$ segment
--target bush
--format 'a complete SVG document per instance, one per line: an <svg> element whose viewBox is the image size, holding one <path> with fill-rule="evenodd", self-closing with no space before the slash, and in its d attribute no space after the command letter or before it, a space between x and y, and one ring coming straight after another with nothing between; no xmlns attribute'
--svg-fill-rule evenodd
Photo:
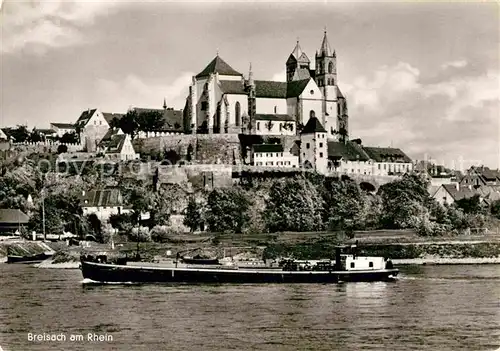
<svg viewBox="0 0 500 351"><path fill-rule="evenodd" d="M150 242L151 240L151 234L149 228L145 227L133 227L135 228L131 228L128 234L128 238L133 241L138 242Z"/></svg>
<svg viewBox="0 0 500 351"><path fill-rule="evenodd" d="M156 226L152 228L150 232L151 240L155 242L163 243L165 242L169 242L172 237L177 234L179 233L172 228L167 226Z"/></svg>

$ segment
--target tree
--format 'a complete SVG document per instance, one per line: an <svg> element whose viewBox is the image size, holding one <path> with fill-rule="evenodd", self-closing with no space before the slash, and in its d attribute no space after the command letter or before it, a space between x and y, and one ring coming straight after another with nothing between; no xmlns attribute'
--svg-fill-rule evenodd
<svg viewBox="0 0 500 351"><path fill-rule="evenodd" d="M491 205L491 214L497 218L500 219L500 200L495 200Z"/></svg>
<svg viewBox="0 0 500 351"><path fill-rule="evenodd" d="M61 145L58 145L57 152L58 154L65 153L69 150L68 149L67 145L63 144L59 144Z"/></svg>
<svg viewBox="0 0 500 351"><path fill-rule="evenodd" d="M76 144L79 142L79 138L76 132L69 132L71 133L65 132L67 133L64 133L60 140L61 143L70 144Z"/></svg>
<svg viewBox="0 0 500 351"><path fill-rule="evenodd" d="M187 226L190 230L192 232L196 231L199 227L202 221L201 211L201 207L196 201L194 197L191 197L189 200L184 219L183 224Z"/></svg>
<svg viewBox="0 0 500 351"><path fill-rule="evenodd" d="M327 227L331 230L348 230L363 227L366 221L363 210L364 208L364 197L358 185L352 181L342 181L330 180L325 184L325 188L323 194L324 204L324 221Z"/></svg>
<svg viewBox="0 0 500 351"><path fill-rule="evenodd" d="M249 217L247 211L251 205L250 201L240 189L232 188L226 188L222 189L215 189L209 194L207 202L208 208L206 220L211 231L216 232L232 232L241 233L243 228L247 224Z"/></svg>
<svg viewBox="0 0 500 351"><path fill-rule="evenodd" d="M266 208L264 214L264 219L270 232L283 231L309 231L320 230L322 226L323 201L317 190L308 179L300 178L295 178L293 179L282 179L275 181L271 187L268 198L266 202Z"/></svg>
<svg viewBox="0 0 500 351"><path fill-rule="evenodd" d="M413 226L418 220L414 217L419 217L426 213L431 205L432 201L427 190L427 181L418 175L412 174L404 174L401 179L382 185L377 194L381 197L382 205L382 216L381 220L382 224L385 228L414 228Z"/></svg>
<svg viewBox="0 0 500 351"><path fill-rule="evenodd" d="M98 242L103 243L104 241L102 224L100 220L95 213L93 213L89 215L88 214L87 218L90 228L94 234L94 235Z"/></svg>
<svg viewBox="0 0 500 351"><path fill-rule="evenodd" d="M474 195L473 197L467 198L463 198L459 200L455 201L455 205L459 208L463 210L465 214L478 214L482 212L482 208L480 203L480 199L479 195Z"/></svg>
<svg viewBox="0 0 500 351"><path fill-rule="evenodd" d="M126 134L127 134L131 135L132 139L134 138L136 134L139 129L138 118L138 113L134 110L130 110L121 118L118 121L119 128Z"/></svg>
<svg viewBox="0 0 500 351"><path fill-rule="evenodd" d="M147 132L150 131L156 131L161 129L164 127L165 121L163 115L160 111L148 111L136 114L135 115L138 130Z"/></svg>
<svg viewBox="0 0 500 351"><path fill-rule="evenodd" d="M14 140L16 142L23 142L28 141L30 137L30 133L27 128L27 127L22 125L18 125L17 128L10 130L10 135Z"/></svg>
<svg viewBox="0 0 500 351"><path fill-rule="evenodd" d="M39 142L43 140L43 138L40 132L34 128L32 132L31 132L29 137L29 141L34 142Z"/></svg>

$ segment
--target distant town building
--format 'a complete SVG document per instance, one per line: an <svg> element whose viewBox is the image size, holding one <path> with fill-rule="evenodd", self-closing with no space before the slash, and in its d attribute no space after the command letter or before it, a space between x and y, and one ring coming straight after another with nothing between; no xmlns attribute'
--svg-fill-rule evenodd
<svg viewBox="0 0 500 351"><path fill-rule="evenodd" d="M280 144L258 144L252 146L252 163L256 166L286 167L299 167L299 160L298 155L292 154L291 149L287 148Z"/></svg>
<svg viewBox="0 0 500 351"><path fill-rule="evenodd" d="M328 157L330 161L330 170L336 172L346 174L354 174L373 175L373 163L368 155L359 144L351 142L328 142Z"/></svg>
<svg viewBox="0 0 500 351"><path fill-rule="evenodd" d="M20 232L23 228L27 226L29 221L29 217L19 209L0 209L0 233L5 234L13 234L17 232Z"/></svg>
<svg viewBox="0 0 500 351"><path fill-rule="evenodd" d="M500 170L491 170L490 168L483 166L480 167L471 167L466 173L459 183L462 185L470 185L477 186L488 185L493 186L500 185Z"/></svg>
<svg viewBox="0 0 500 351"><path fill-rule="evenodd" d="M98 146L98 151L103 153L107 159L119 161L123 161L139 159L139 154L135 152L131 137L129 134L125 134L119 129L115 130L111 128L101 141Z"/></svg>
<svg viewBox="0 0 500 351"><path fill-rule="evenodd" d="M111 215L130 213L132 209L124 204L120 190L117 188L109 188L101 190L94 190L87 192L82 192L81 201L82 210L84 215L94 214L102 221L107 221Z"/></svg>
<svg viewBox="0 0 500 351"><path fill-rule="evenodd" d="M403 151L397 148L392 148L370 147L363 146L363 149L373 163L373 175L401 175L413 171L413 162Z"/></svg>
<svg viewBox="0 0 500 351"><path fill-rule="evenodd" d="M76 131L80 134L80 138L87 152L96 152L98 146L102 139L107 133L114 118L121 118L123 114L104 113L97 109L88 109L81 114L75 124Z"/></svg>
<svg viewBox="0 0 500 351"><path fill-rule="evenodd" d="M55 123L55 122L50 124L50 128L56 133L57 137L61 137L65 134L68 133L72 133L76 131L75 126L73 123Z"/></svg>

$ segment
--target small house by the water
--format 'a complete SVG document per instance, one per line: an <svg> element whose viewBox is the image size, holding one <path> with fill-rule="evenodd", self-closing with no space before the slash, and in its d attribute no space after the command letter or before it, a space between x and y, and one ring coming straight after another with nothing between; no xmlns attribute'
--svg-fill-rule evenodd
<svg viewBox="0 0 500 351"><path fill-rule="evenodd" d="M29 221L29 217L19 209L0 209L0 234L13 234L17 232L21 232L22 228L26 227Z"/></svg>

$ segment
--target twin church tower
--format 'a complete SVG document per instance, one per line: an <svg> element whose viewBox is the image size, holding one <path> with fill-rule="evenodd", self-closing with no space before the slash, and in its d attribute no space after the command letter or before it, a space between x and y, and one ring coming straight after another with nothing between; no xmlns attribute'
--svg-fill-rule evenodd
<svg viewBox="0 0 500 351"><path fill-rule="evenodd" d="M308 56L302 50L298 42L286 61L286 82L263 80L254 80L251 65L247 78L230 66L218 55L197 75L193 77L184 111L185 128L194 133L241 133L267 135L297 135L311 118L317 118L326 131L328 140L348 141L348 116L347 103L338 86L336 52L331 48L325 31L320 48L315 55L315 69L311 69L311 63Z"/></svg>

